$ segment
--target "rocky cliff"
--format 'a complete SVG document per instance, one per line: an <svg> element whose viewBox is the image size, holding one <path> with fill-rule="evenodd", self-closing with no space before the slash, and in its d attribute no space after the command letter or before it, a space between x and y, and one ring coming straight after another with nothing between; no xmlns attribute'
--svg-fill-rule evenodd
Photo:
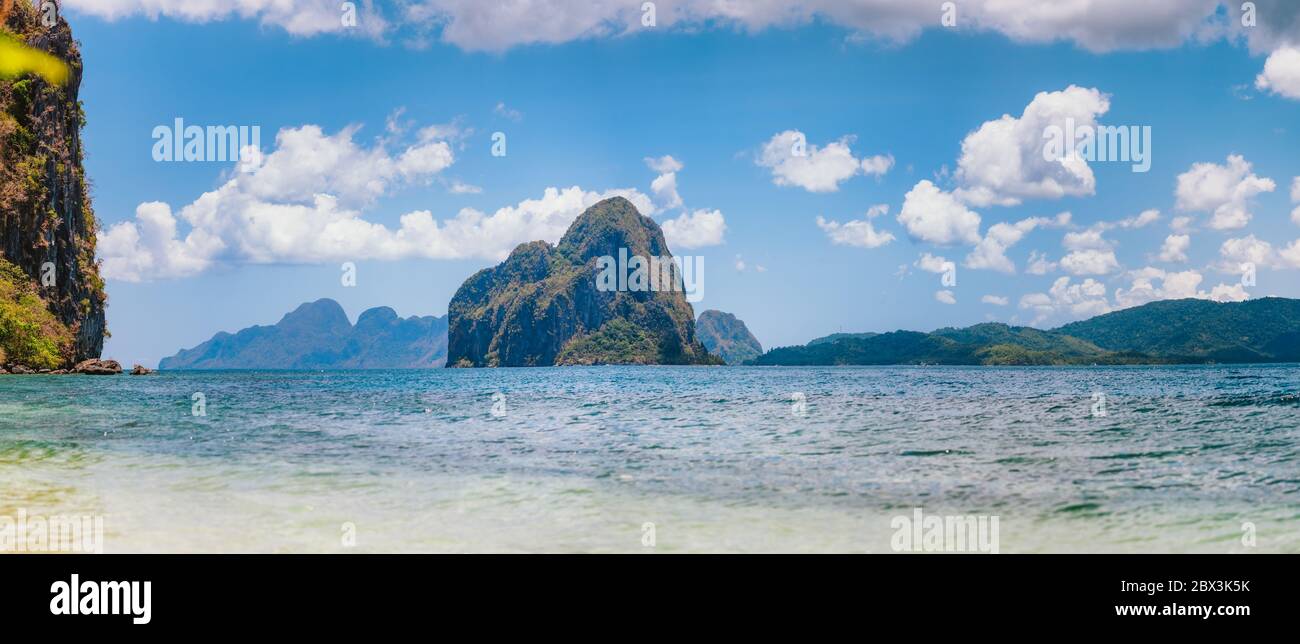
<svg viewBox="0 0 1300 644"><path fill-rule="evenodd" d="M696 338L693 309L682 290L672 290L661 280L659 289L637 290L619 279L613 288L601 279L611 270L605 260L628 257L668 261L672 258L659 226L622 197L615 197L595 204L577 218L556 246L540 241L519 245L502 264L476 273L463 283L449 305L448 367L506 367L599 364L720 364Z"/></svg>
<svg viewBox="0 0 1300 644"><path fill-rule="evenodd" d="M743 321L731 314L714 310L708 310L701 313L696 323L698 336L709 352L720 357L729 365L738 365L759 357L763 352L762 346L749 330Z"/></svg>
<svg viewBox="0 0 1300 644"><path fill-rule="evenodd" d="M67 64L68 77L63 84L52 83L32 73L0 78L0 360L45 367L67 366L100 355L105 332L105 290L95 260L96 225L82 163L81 129L85 118L77 96L83 68L78 47L65 20L46 28L30 2L14 2L0 36L12 43L48 53Z"/></svg>
<svg viewBox="0 0 1300 644"><path fill-rule="evenodd" d="M322 299L301 305L274 325L249 327L232 334L223 332L196 347L182 351L160 362L160 369L385 369L441 368L445 361L447 341L447 318L431 316L401 318L389 307L372 308L362 313L355 324L350 323L342 307L332 299Z"/></svg>

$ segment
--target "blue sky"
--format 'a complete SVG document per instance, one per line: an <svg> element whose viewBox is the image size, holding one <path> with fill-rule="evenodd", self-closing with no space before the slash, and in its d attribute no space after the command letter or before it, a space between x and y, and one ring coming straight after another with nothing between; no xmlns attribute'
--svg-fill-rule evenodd
<svg viewBox="0 0 1300 644"><path fill-rule="evenodd" d="M875 30L869 10L889 2L862 2L864 15L809 12L807 19L666 14L653 30L619 26L639 16L623 6L592 28L574 3L563 3L579 23L566 30L549 23L540 32L474 33L454 1L429 18L404 5L380 7L385 23L353 31L299 26L272 12L171 15L148 2L79 0L66 10L84 57L85 146L110 297L107 357L149 364L221 331L274 322L298 304L326 296L339 300L353 318L367 307L388 305L403 315L442 314L459 283L532 234L554 241L582 205L607 194L629 194L667 226L674 253L705 256L705 307L742 317L765 347L799 343L830 332L932 328L992 320L1045 327L1162 297L1300 297L1300 210L1293 222L1293 178L1300 174L1300 76L1292 75L1288 26L1244 35L1205 35L1209 25L1232 18L1221 7L1185 24L1162 14L1151 28L1114 39L1106 1L1065 23L1048 21L1037 31L974 7L968 24L948 30L933 19ZM1025 154L1042 128L1035 107L1051 105L1106 125L1151 126L1151 171L1132 173L1128 163L1090 162L1086 178L1028 167L996 172L989 160ZM151 157L153 129L178 117L197 125L259 125L264 166L242 177L227 163L159 163ZM998 267L973 257L997 224L1021 225ZM787 149L782 132L803 134L810 157L791 160L765 153ZM429 221L459 220L461 227L430 232L401 218L425 210ZM329 221L367 221L366 234L330 233ZM956 270L955 286L926 270L940 256ZM680 202L651 185L671 166ZM1249 259L1259 265L1256 285L1244 286L1236 267ZM1008 115L1019 136L981 128ZM345 260L357 265L356 287L340 285ZM491 155L493 132L507 135L507 156ZM148 237L169 219L176 236ZM277 143L281 129L298 135Z"/></svg>

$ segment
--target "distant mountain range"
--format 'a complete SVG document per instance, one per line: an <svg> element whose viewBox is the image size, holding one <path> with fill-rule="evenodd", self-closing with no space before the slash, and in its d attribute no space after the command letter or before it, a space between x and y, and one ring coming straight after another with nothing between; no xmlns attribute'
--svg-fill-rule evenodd
<svg viewBox="0 0 1300 644"><path fill-rule="evenodd" d="M445 365L447 341L447 318L432 316L401 318L389 306L368 309L359 316L355 325L351 324L341 306L330 298L300 305L273 326L255 326L233 333L219 333L206 342L160 361L159 369L344 369L437 368Z"/></svg>
<svg viewBox="0 0 1300 644"><path fill-rule="evenodd" d="M1220 303L1196 299L1156 302L1047 330L987 323L965 328L944 328L932 332L838 333L812 340L807 345L777 348L766 353L741 320L720 311L704 311L691 335L699 361L717 363L717 355L730 364L773 365L881 365L904 364L982 365L1162 364L1300 362L1300 299L1266 298L1236 303ZM445 366L448 346L448 317L400 317L388 306L363 311L353 326L337 301L323 299L301 305L273 326L254 326L235 333L219 333L210 340L159 362L161 369L336 369L433 368ZM614 318L617 332L589 347L587 342L569 346L568 351L604 351L586 356L608 364L622 355L647 364L663 354L651 353L640 359L636 351L659 351L656 345L644 345L646 330L623 318Z"/></svg>
<svg viewBox="0 0 1300 644"><path fill-rule="evenodd" d="M710 353L720 357L729 365L741 364L754 359L763 353L762 347L743 322L731 314L715 310L706 310L700 314L696 322L696 333L701 342Z"/></svg>
<svg viewBox="0 0 1300 644"><path fill-rule="evenodd" d="M750 362L757 365L876 365L897 364L1010 365L1240 363L1300 361L1300 299L1266 298L1235 303L1220 303L1196 299L1162 301L1103 315L1048 331L990 323L961 329L945 328L929 333L899 331L877 334L834 334L802 346L776 348Z"/></svg>

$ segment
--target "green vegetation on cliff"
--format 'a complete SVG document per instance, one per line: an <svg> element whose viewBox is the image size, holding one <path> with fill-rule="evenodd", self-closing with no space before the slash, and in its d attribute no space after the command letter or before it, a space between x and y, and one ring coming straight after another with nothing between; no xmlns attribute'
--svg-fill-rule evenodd
<svg viewBox="0 0 1300 644"><path fill-rule="evenodd" d="M577 218L556 247L540 240L518 246L502 264L478 272L463 283L449 305L448 365L454 367L504 367L611 364L720 364L696 338L693 309L681 290L602 290L597 286L600 258L624 255L645 258L672 258L661 230L653 220L640 214L629 201L617 196L593 205Z"/></svg>
<svg viewBox="0 0 1300 644"><path fill-rule="evenodd" d="M34 368L54 369L69 362L72 348L72 336L66 327L54 317L38 294L36 286L22 271L12 264L0 258L0 365L11 362Z"/></svg>
<svg viewBox="0 0 1300 644"><path fill-rule="evenodd" d="M696 323L697 335L709 352L722 358L727 364L736 365L745 363L763 354L762 346L749 330L743 321L731 314L714 310L707 310L701 313Z"/></svg>
<svg viewBox="0 0 1300 644"><path fill-rule="evenodd" d="M33 367L70 366L73 362L99 356L106 331L104 317L106 295L95 257L96 225L82 163L80 131L86 121L78 96L82 70L80 53L64 20L45 28L31 2L16 2L3 26L0 38L10 38L49 54L67 64L66 82L56 85L31 72L0 80L0 260L5 261L3 295L8 337L5 346L6 360ZM43 308L47 315L35 315L34 308Z"/></svg>
<svg viewBox="0 0 1300 644"><path fill-rule="evenodd" d="M963 329L947 328L928 333L902 331L880 334L842 334L803 346L776 348L752 362L761 365L877 365L900 364L994 365L1147 364L1226 362L1300 362L1300 300L1266 298L1237 303L1221 303L1192 299L1157 302L1092 318L1049 331L998 324L982 324Z"/></svg>

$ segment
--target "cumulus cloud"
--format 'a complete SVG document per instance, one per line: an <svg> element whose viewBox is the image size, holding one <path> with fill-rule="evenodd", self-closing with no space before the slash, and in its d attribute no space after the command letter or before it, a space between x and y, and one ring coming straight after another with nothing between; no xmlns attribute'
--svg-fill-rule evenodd
<svg viewBox="0 0 1300 644"><path fill-rule="evenodd" d="M691 213L684 213L676 219L667 220L662 223L662 229L670 248L698 248L722 244L726 227L724 215L718 210L699 209Z"/></svg>
<svg viewBox="0 0 1300 644"><path fill-rule="evenodd" d="M1156 268L1148 267L1133 273L1131 286L1127 289L1116 289L1115 300L1118 308L1129 308L1160 300L1195 298L1225 302L1246 300L1249 296L1240 283L1231 285L1219 284L1208 292L1199 288L1204 279L1203 275L1197 271L1168 272Z"/></svg>
<svg viewBox="0 0 1300 644"><path fill-rule="evenodd" d="M955 263L948 260L941 256L936 256L929 253L923 253L914 264L917 267L924 271L939 274L955 271Z"/></svg>
<svg viewBox="0 0 1300 644"><path fill-rule="evenodd" d="M1245 237L1228 239L1221 245L1220 252L1221 260L1218 267L1221 272L1236 274L1241 272L1243 264L1252 264L1257 267L1278 268L1300 268L1300 240L1281 251L1275 249L1271 243L1259 239L1253 234Z"/></svg>
<svg viewBox="0 0 1300 644"><path fill-rule="evenodd" d="M1209 226L1217 230L1230 230L1244 228L1252 218L1249 208L1254 197L1259 194L1273 191L1276 186L1272 179L1259 177L1251 172L1252 165L1239 155L1229 155L1225 164L1195 163L1188 171L1178 175L1176 191L1176 206L1181 210L1192 212L1206 212L1212 215Z"/></svg>
<svg viewBox="0 0 1300 644"><path fill-rule="evenodd" d="M833 244L869 248L877 248L892 242L895 238L893 234L886 231L877 231L871 220L888 213L888 206L884 204L878 204L868 209L865 220L851 220L843 224L836 221L829 221L820 216L816 217L816 223L819 228L824 231Z"/></svg>
<svg viewBox="0 0 1300 644"><path fill-rule="evenodd" d="M1300 181L1300 177L1294 177L1292 184L1290 194L1291 199L1293 203L1300 204ZM1300 225L1300 205L1299 205L1291 212L1291 219L1295 224Z"/></svg>
<svg viewBox="0 0 1300 644"><path fill-rule="evenodd" d="M1113 250L1086 249L1071 252L1061 259L1060 264L1061 268L1070 274L1078 276L1089 275L1104 275L1112 273L1121 268Z"/></svg>
<svg viewBox="0 0 1300 644"><path fill-rule="evenodd" d="M935 293L934 296L936 300L942 303L950 305L955 305L957 302L955 295L952 290L940 290Z"/></svg>
<svg viewBox="0 0 1300 644"><path fill-rule="evenodd" d="M1069 277L1058 278L1047 293L1032 293L1021 297L1020 308L1032 312L1035 316L1033 324L1038 325L1048 321L1064 322L1096 316L1116 310L1138 306L1160 300L1195 298L1223 302L1242 301L1250 297L1240 283L1218 285L1208 290L1201 288L1205 276L1194 270L1172 272L1152 267L1148 267L1129 273L1130 287L1115 289L1113 304L1108 298L1105 285L1091 278L1074 284Z"/></svg>
<svg viewBox="0 0 1300 644"><path fill-rule="evenodd" d="M981 299L982 303L998 306L1008 306L1010 302L1009 298L1004 296L984 295Z"/></svg>
<svg viewBox="0 0 1300 644"><path fill-rule="evenodd" d="M265 26L278 27L295 36L312 36L329 33L343 33L354 30L368 36L379 38L392 25L376 7L374 0L356 0L356 26L345 26L339 1L331 0L63 0L61 4L65 9L113 20L139 15L152 19L164 18L197 23L229 19L255 20Z"/></svg>
<svg viewBox="0 0 1300 644"><path fill-rule="evenodd" d="M1080 319L1108 313L1113 309L1106 296L1106 287L1090 277L1079 283L1072 283L1071 277L1059 277L1053 284L1047 293L1031 293L1021 297L1019 308L1032 312L1035 316L1033 324L1037 325L1055 318Z"/></svg>
<svg viewBox="0 0 1300 644"><path fill-rule="evenodd" d="M1096 126L1097 118L1109 110L1109 98L1098 90L1071 85L1064 90L1038 93L1018 117L1003 115L1000 119L986 122L964 139L956 175L961 187L955 192L962 201L977 206L1019 204L1024 198L1054 198L1089 195L1095 193L1095 177L1087 162L1075 152L1075 142L1057 158L1044 158L1045 131L1052 126L1065 130L1069 120L1077 127Z"/></svg>
<svg viewBox="0 0 1300 644"><path fill-rule="evenodd" d="M1159 260L1163 262L1174 263L1179 263L1188 261L1187 251L1190 246L1190 235L1168 235L1165 240L1158 256Z"/></svg>
<svg viewBox="0 0 1300 644"><path fill-rule="evenodd" d="M665 210L677 208L683 206L683 201L678 192L676 173L685 167L679 161L669 155L656 158L647 156L644 160L648 167L659 174L651 183L651 192L658 207Z"/></svg>
<svg viewBox="0 0 1300 644"><path fill-rule="evenodd" d="M518 122L522 121L524 115L520 111L509 107L503 102L498 102L493 109L493 113L500 117L513 121Z"/></svg>
<svg viewBox="0 0 1300 644"><path fill-rule="evenodd" d="M775 185L800 187L810 192L836 192L840 183L859 174L882 175L892 167L894 162L892 156L876 156L860 159L854 156L850 148L855 138L847 136L821 147L808 143L805 134L796 130L788 130L775 135L763 145L755 160L755 164L770 169Z"/></svg>
<svg viewBox="0 0 1300 644"><path fill-rule="evenodd" d="M903 206L897 219L906 229L913 239L940 245L967 244L977 244L981 241L980 230L981 216L970 210L951 194L941 190L929 180L921 180L905 196Z"/></svg>
<svg viewBox="0 0 1300 644"><path fill-rule="evenodd" d="M1038 251L1031 251L1026 270L1027 273L1033 275L1045 275L1058 269L1058 264L1049 260L1045 254Z"/></svg>
<svg viewBox="0 0 1300 644"><path fill-rule="evenodd" d="M1123 0L1082 0L1047 3L1036 0L1000 0L996 2L958 3L958 30L1000 33L1017 42L1038 43L1069 42L1093 52L1178 46L1187 40L1246 35L1253 48L1270 50L1280 42L1296 42L1296 8L1290 0L1255 0L1260 18L1258 28L1244 29L1236 18L1241 3L1218 0L1148 0L1137 4ZM501 51L523 45L563 43L583 39L630 36L646 32L642 3L619 0L519 0L512 2L484 2L480 0L406 0L380 13L370 0L361 0L358 27L380 38L395 30L423 40L435 39L470 51ZM657 3L654 28L689 32L712 27L756 32L771 28L793 27L821 20L849 31L851 41L872 40L899 43L908 41L927 29L939 28L939 5L907 0L803 0L748 2L721 2L717 0L665 0ZM133 15L196 21L236 18L250 19L300 35L342 31L338 2L329 0L63 0L67 8L112 19ZM1226 5L1230 20L1220 20L1219 4Z"/></svg>
<svg viewBox="0 0 1300 644"><path fill-rule="evenodd" d="M1262 91L1269 91L1275 94L1294 100L1300 100L1300 49L1293 47L1283 47L1273 52L1266 60L1263 71L1256 77L1255 86Z"/></svg>
<svg viewBox="0 0 1300 644"><path fill-rule="evenodd" d="M191 234L184 240L177 239L176 220L167 204L159 202L147 202L137 206L135 220L117 224L101 235L97 247L103 260L102 273L108 279L136 281L152 276L185 277L200 273L209 267L212 257L224 247L224 242L209 234Z"/></svg>
<svg viewBox="0 0 1300 644"><path fill-rule="evenodd" d="M202 195L173 215L167 203L145 203L137 209L136 218L110 226L101 236L99 248L106 278L129 281L186 277L221 263L314 263L345 260L422 258L441 259L480 258L500 261L519 243L539 239L556 242L581 211L604 198L624 195L646 215L657 212L650 198L631 188L595 192L576 187L546 189L540 198L526 200L487 214L471 208L461 209L453 218L437 220L426 209L402 215L396 228L366 220L363 215L379 198L404 185L419 184L432 178L455 161L446 141L436 140L427 128L410 146L390 152L381 143L367 149L354 143L355 127L327 136L316 125L282 130L276 137L276 147L251 173L235 173L219 187ZM719 213L691 216L690 241L708 240L708 230L720 230Z"/></svg>
<svg viewBox="0 0 1300 644"><path fill-rule="evenodd" d="M1103 237L1101 228L1095 227L1084 231L1067 233L1064 237L1063 244L1069 252L1060 261L1059 265L1064 271L1077 276L1110 274L1119 270L1120 266L1111 242Z"/></svg>
<svg viewBox="0 0 1300 644"><path fill-rule="evenodd" d="M1069 212L1059 214L1055 219L1040 218L1029 218L1013 223L997 223L990 227L984 236L966 258L965 263L966 268L993 270L1014 275L1017 266L1005 254L1008 249L1019 242L1030 232L1039 227L1059 227L1068 225L1072 217Z"/></svg>
<svg viewBox="0 0 1300 644"><path fill-rule="evenodd" d="M1159 210L1153 209L1148 209L1133 217L1118 222L1118 226L1122 228L1143 228L1159 220L1161 216Z"/></svg>

